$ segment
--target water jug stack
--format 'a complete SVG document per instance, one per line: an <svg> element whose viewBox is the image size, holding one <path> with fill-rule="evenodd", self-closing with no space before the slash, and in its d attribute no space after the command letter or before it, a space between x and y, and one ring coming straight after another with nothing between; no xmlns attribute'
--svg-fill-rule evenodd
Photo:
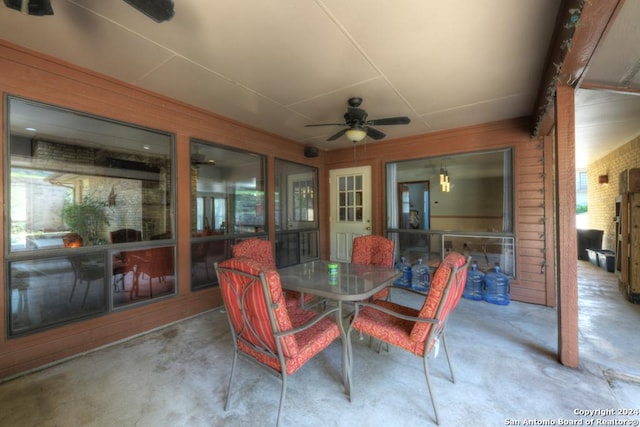
<svg viewBox="0 0 640 427"><path fill-rule="evenodd" d="M412 279L411 286L412 288L421 292L428 292L430 284L430 279L429 270L428 266L424 265L422 259L418 259L418 263L412 266L412 273L411 275Z"/></svg>
<svg viewBox="0 0 640 427"><path fill-rule="evenodd" d="M395 281L394 285L402 287L411 287L412 283L412 268L411 264L407 262L405 257L401 257L400 263L398 264L396 269L402 272L402 276Z"/></svg>
<svg viewBox="0 0 640 427"><path fill-rule="evenodd" d="M485 282L486 286L485 295L485 300L491 303L501 305L508 305L510 302L510 281L508 276L500 272L500 267L498 263L496 263L492 272L487 272L485 275Z"/></svg>
<svg viewBox="0 0 640 427"><path fill-rule="evenodd" d="M485 274L481 271L478 270L476 262L473 262L471 268L468 272L465 287L463 293L463 297L467 299L474 300L483 300L485 297Z"/></svg>

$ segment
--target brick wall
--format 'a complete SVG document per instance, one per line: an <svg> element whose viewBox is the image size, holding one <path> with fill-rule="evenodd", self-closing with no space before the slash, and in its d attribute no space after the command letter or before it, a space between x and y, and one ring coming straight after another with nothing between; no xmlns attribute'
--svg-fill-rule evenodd
<svg viewBox="0 0 640 427"><path fill-rule="evenodd" d="M588 212L589 228L604 230L603 249L615 250L615 224L613 220L615 213L615 199L620 194L619 187L619 176L622 171L635 167L640 167L640 136L631 141L589 165L587 170L588 176ZM608 175L609 184L598 184L599 175Z"/></svg>

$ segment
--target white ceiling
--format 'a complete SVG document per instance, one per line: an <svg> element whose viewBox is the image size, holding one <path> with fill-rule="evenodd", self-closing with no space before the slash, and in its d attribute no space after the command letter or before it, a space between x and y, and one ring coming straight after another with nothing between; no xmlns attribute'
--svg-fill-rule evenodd
<svg viewBox="0 0 640 427"><path fill-rule="evenodd" d="M169 22L157 23L120 0L51 0L55 15L42 17L28 16L0 5L0 38L110 76L295 141L328 150L353 145L344 137L330 143L324 141L341 127L304 127L309 124L342 122L348 97L361 96L370 119L407 115L412 119L409 125L378 127L390 139L529 115L533 113L560 0L454 0L446 1L412 0L276 0L175 0L175 16ZM640 134L640 96L580 90L577 97L576 124L577 166L583 166ZM628 0L590 65L583 84L639 89L640 52L639 1Z"/></svg>

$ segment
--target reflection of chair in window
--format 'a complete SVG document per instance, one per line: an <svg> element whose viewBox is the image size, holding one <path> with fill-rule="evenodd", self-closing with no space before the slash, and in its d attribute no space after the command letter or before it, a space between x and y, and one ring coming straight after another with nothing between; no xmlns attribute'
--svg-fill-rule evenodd
<svg viewBox="0 0 640 427"><path fill-rule="evenodd" d="M142 240L141 231L125 228L126 229L121 229L113 231L110 234L112 243L118 243L137 242Z"/></svg>
<svg viewBox="0 0 640 427"><path fill-rule="evenodd" d="M191 244L191 267L192 281L199 284L212 283L216 280L215 272L213 268L214 261L222 261L228 257L228 241L208 241L195 243Z"/></svg>
<svg viewBox="0 0 640 427"><path fill-rule="evenodd" d="M74 282L70 296L69 301L72 300L78 282L86 282L86 287L83 298L82 307L86 306L85 305L89 289L91 282L98 280L104 280L105 273L103 264L96 262L87 256L85 255L73 255L68 257L70 263L71 263L75 276Z"/></svg>
<svg viewBox="0 0 640 427"><path fill-rule="evenodd" d="M133 280L133 285L130 291L130 298L138 297L140 280L141 276L146 275L149 279L149 297L153 298L153 280L157 278L160 283L165 282L166 277L174 275L174 259L172 247L162 247L145 250L128 251L123 253L123 256L129 266L129 271L133 271L134 275Z"/></svg>
<svg viewBox="0 0 640 427"><path fill-rule="evenodd" d="M118 291L117 282L121 281L121 290L125 290L125 276L131 269L126 265L126 261L123 256L114 256L112 263L113 270L112 273L114 290ZM125 228L110 232L111 242L115 244L120 243L137 242L142 240L141 232L137 230Z"/></svg>

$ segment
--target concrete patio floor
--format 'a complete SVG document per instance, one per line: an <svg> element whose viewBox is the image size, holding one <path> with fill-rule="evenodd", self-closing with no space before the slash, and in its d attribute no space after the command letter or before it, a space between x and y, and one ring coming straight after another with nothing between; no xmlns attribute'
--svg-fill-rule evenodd
<svg viewBox="0 0 640 427"><path fill-rule="evenodd" d="M449 381L446 360L442 354L431 362L431 373L442 426L565 425L615 425L622 421L636 426L640 418L640 308L626 301L618 290L615 275L579 260L580 368L567 368L557 362L557 316L556 309L521 303L499 306L463 299L450 318L448 340L457 379L456 385ZM281 382L262 368L240 358L229 411L223 410L233 349L225 312L218 309L0 384L0 426L274 426ZM341 342L337 341L289 379L282 420L284 426L396 426L435 425L420 359L394 347L378 354L354 333L353 401L347 399L340 381Z"/></svg>

